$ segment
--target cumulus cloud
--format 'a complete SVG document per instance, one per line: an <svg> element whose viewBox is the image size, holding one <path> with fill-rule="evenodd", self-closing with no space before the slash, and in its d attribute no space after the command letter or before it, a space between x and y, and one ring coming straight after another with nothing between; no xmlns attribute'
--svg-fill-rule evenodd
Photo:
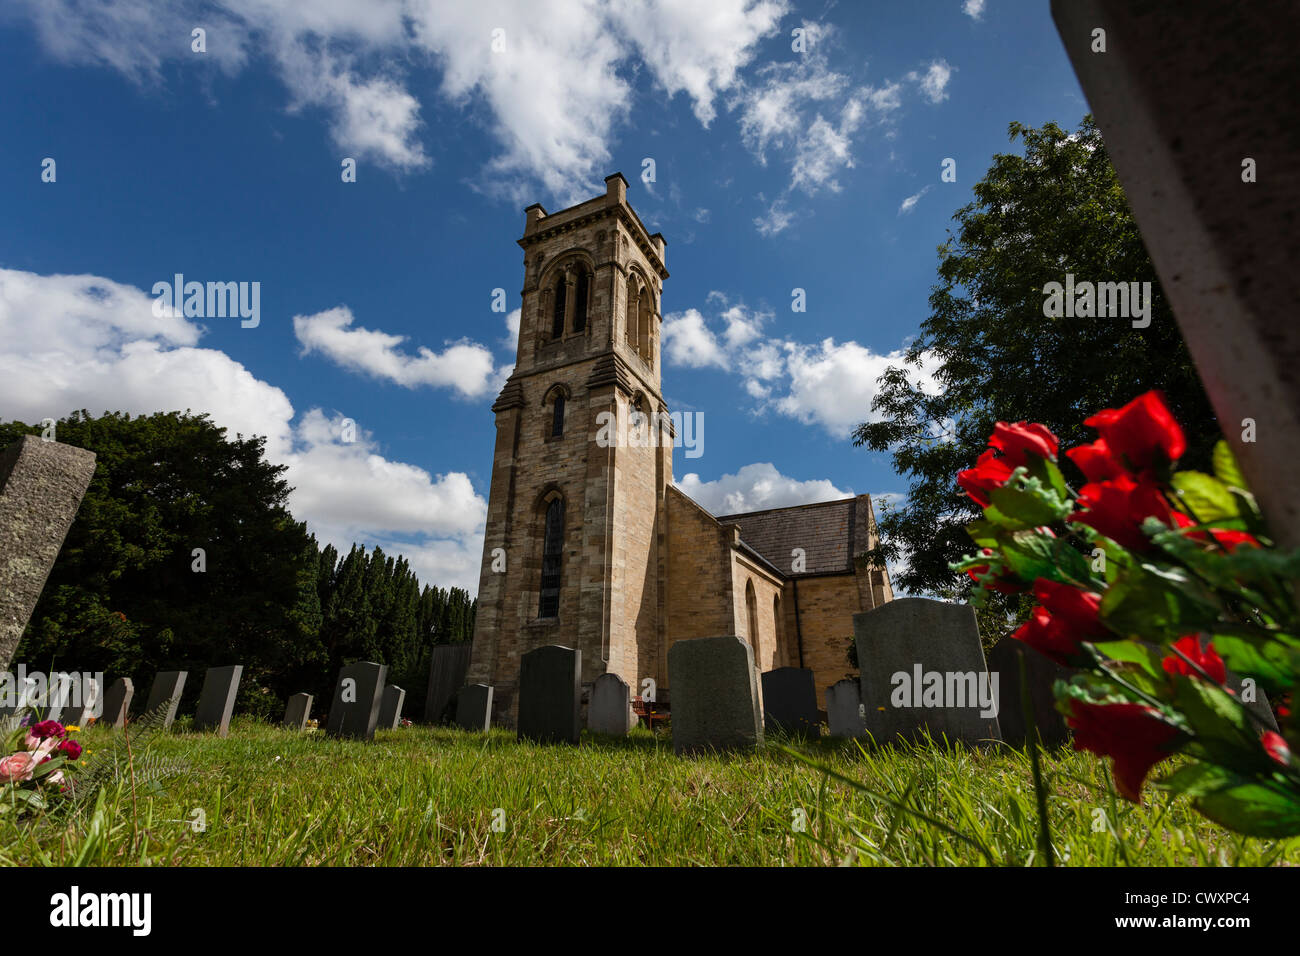
<svg viewBox="0 0 1300 956"><path fill-rule="evenodd" d="M981 19L985 6L986 0L964 0L962 7L963 13L975 20Z"/></svg>
<svg viewBox="0 0 1300 956"><path fill-rule="evenodd" d="M198 346L205 328L168 310L155 316L153 297L133 286L94 275L46 275L0 268L0 406L6 418L34 423L85 408L92 414L115 410L140 415L163 411L205 413L231 433L265 436L267 459L288 466L291 511L322 539L345 549L355 541L406 555L424 581L476 591L487 503L462 472L432 475L420 467L386 458L372 436L360 429L355 442L343 442L342 414L311 408L299 416L283 390L262 380L224 352Z"/></svg>
<svg viewBox="0 0 1300 956"><path fill-rule="evenodd" d="M662 348L673 365L691 368L702 368L711 366L726 368L726 359L717 339L708 327L701 313L693 308L681 313L670 313L664 317L661 327Z"/></svg>
<svg viewBox="0 0 1300 956"><path fill-rule="evenodd" d="M900 205L898 211L898 216L911 212L922 197L930 190L931 186L928 185L916 193L904 199Z"/></svg>
<svg viewBox="0 0 1300 956"><path fill-rule="evenodd" d="M674 482L682 491L715 515L722 515L798 505L845 498L854 494L851 489L840 489L827 479L800 480L782 475L771 462L747 464L733 474L725 474L711 481L702 480L698 474L691 473Z"/></svg>
<svg viewBox="0 0 1300 956"><path fill-rule="evenodd" d="M477 397L488 393L501 378L495 370L491 351L480 344L465 340L450 344L440 353L421 345L413 356L399 348L407 337L361 327L353 327L354 316L347 306L339 306L310 316L296 315L293 319L294 331L303 355L319 353L342 367L357 371L410 388L425 386L452 388L465 397Z"/></svg>
<svg viewBox="0 0 1300 956"><path fill-rule="evenodd" d="M923 96L932 104L936 104L948 98L946 88L954 70L945 60L939 59L930 63L924 73L909 72L907 79L917 84Z"/></svg>

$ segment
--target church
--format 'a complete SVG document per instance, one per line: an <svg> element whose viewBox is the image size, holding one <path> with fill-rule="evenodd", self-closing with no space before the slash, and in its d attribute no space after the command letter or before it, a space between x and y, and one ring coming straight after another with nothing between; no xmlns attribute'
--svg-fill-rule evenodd
<svg viewBox="0 0 1300 956"><path fill-rule="evenodd" d="M877 543L870 496L716 517L675 487L671 476L675 424L661 394L661 296L666 278L664 236L649 233L627 200L628 183L619 172L607 178L605 194L552 214L537 203L527 208L523 238L524 277L516 367L493 405L496 435L475 628L467 682L494 686L494 722L513 726L521 654L553 643L581 650L584 698L597 676L614 672L639 696L651 690L657 703L672 710L667 661L673 641L736 634L750 645L758 672L789 666L813 669L821 708L828 686L855 673L848 659L854 616L893 599L886 569L860 565L856 558Z"/></svg>

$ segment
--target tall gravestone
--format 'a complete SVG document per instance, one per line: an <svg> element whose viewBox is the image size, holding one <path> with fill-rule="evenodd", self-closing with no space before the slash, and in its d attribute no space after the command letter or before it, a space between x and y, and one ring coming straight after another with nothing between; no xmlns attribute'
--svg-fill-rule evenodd
<svg viewBox="0 0 1300 956"><path fill-rule="evenodd" d="M95 678L86 674L74 675L77 685L73 700L64 711L61 720L66 725L82 727L91 718L98 719L102 711L102 689Z"/></svg>
<svg viewBox="0 0 1300 956"><path fill-rule="evenodd" d="M331 703L327 723L327 732L334 736L371 740L377 727L382 694L388 671L387 665L370 662L358 662L342 667Z"/></svg>
<svg viewBox="0 0 1300 956"><path fill-rule="evenodd" d="M290 697L287 703L282 724L285 728L301 731L305 728L310 715L313 699L313 695L304 692L295 694Z"/></svg>
<svg viewBox="0 0 1300 956"><path fill-rule="evenodd" d="M860 684L867 730L877 744L900 740L923 740L926 729L935 742L975 744L1000 739L998 716L1000 681L987 672L973 607L922 598L897 598L871 611L854 616L855 636L861 673Z"/></svg>
<svg viewBox="0 0 1300 956"><path fill-rule="evenodd" d="M783 667L762 673L761 678L765 734L780 732L791 735L818 737L820 733L820 720L817 704L814 673L810 668Z"/></svg>
<svg viewBox="0 0 1300 956"><path fill-rule="evenodd" d="M390 730L396 728L401 720L402 710L405 698L405 690L396 685L388 685L384 690L382 697L378 724L380 728Z"/></svg>
<svg viewBox="0 0 1300 956"><path fill-rule="evenodd" d="M169 671L157 673L153 682L146 706L146 712L151 713L166 703L163 727L168 729L174 721L181 696L183 692L187 677L187 671Z"/></svg>
<svg viewBox="0 0 1300 956"><path fill-rule="evenodd" d="M75 709L79 712L80 708L75 703L79 696L79 675L57 671L50 674L47 684L45 697L36 708L42 720L50 720L65 722L65 713Z"/></svg>
<svg viewBox="0 0 1300 956"><path fill-rule="evenodd" d="M0 452L0 669L8 667L95 470L95 453L25 434Z"/></svg>
<svg viewBox="0 0 1300 956"><path fill-rule="evenodd" d="M121 729L126 726L127 720L134 692L133 681L127 677L120 677L109 685L104 695L104 703L101 721L103 725Z"/></svg>
<svg viewBox="0 0 1300 956"><path fill-rule="evenodd" d="M866 726L861 700L859 680L847 677L828 688L826 693L827 711L830 736L840 738L855 738L865 736Z"/></svg>
<svg viewBox="0 0 1300 956"><path fill-rule="evenodd" d="M207 669L192 727L197 731L215 730L218 736L226 736L235 703L243 669L243 665L232 665Z"/></svg>
<svg viewBox="0 0 1300 956"><path fill-rule="evenodd" d="M37 680L33 677L27 676L28 669L21 664L12 671L5 671L3 677L3 685L4 699L0 700L0 718L8 717L29 706L37 699L38 693Z"/></svg>
<svg viewBox="0 0 1300 956"><path fill-rule="evenodd" d="M470 661L472 646L470 641L449 644L435 645L431 653L428 690L426 695L424 717L426 723L441 723L450 721L455 714L455 695L464 684Z"/></svg>
<svg viewBox="0 0 1300 956"><path fill-rule="evenodd" d="M668 652L669 683L671 695L671 722L674 750L678 755L712 751L753 749L763 742L758 686L751 647L736 635L710 638L682 639L673 643Z"/></svg>
<svg viewBox="0 0 1300 956"><path fill-rule="evenodd" d="M1062 714L1057 710L1053 688L1058 679L1068 680L1075 671L1059 664L1020 641L1008 636L1004 638L988 653L988 672L1000 674L1001 707L998 717L1003 739L1014 746L1023 746L1030 738L1024 712L1025 701L1021 689L1020 661L1024 660L1029 691L1030 712L1039 738L1045 746L1057 746L1069 741L1070 734Z"/></svg>
<svg viewBox="0 0 1300 956"><path fill-rule="evenodd" d="M580 735L581 673L581 651L557 645L547 645L522 654L520 662L517 739L548 743L578 743Z"/></svg>
<svg viewBox="0 0 1300 956"><path fill-rule="evenodd" d="M630 687L621 677L611 672L598 676L594 682L588 709L588 729L596 733L622 736L627 734L633 725L634 715L631 704Z"/></svg>
<svg viewBox="0 0 1300 956"><path fill-rule="evenodd" d="M456 698L456 725L465 730L474 731L486 731L490 729L493 698L493 687L485 684L470 684L461 689Z"/></svg>

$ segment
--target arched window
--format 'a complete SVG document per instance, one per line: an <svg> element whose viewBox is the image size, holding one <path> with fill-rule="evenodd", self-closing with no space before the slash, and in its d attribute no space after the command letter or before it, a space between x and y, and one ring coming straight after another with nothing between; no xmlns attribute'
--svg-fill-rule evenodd
<svg viewBox="0 0 1300 956"><path fill-rule="evenodd" d="M635 277L630 275L627 286L627 309L626 332L626 344L635 351L638 347L638 297Z"/></svg>
<svg viewBox="0 0 1300 956"><path fill-rule="evenodd" d="M567 284L565 275L561 273L557 279L554 296L554 302L552 332L552 338L557 340L563 337L564 330Z"/></svg>
<svg viewBox="0 0 1300 956"><path fill-rule="evenodd" d="M785 640L784 625L782 614L780 594L773 596L773 611L775 643L776 647L774 665L779 666L787 666L789 662Z"/></svg>
<svg viewBox="0 0 1300 956"><path fill-rule="evenodd" d="M748 580L746 586L745 597L749 638L753 653L756 668L761 667L760 660L759 633L755 590L752 581Z"/></svg>
<svg viewBox="0 0 1300 956"><path fill-rule="evenodd" d="M579 272L576 285L575 303L573 325L573 331L580 332L585 330L587 318L588 301L590 297L590 289L591 275L584 270Z"/></svg>
<svg viewBox="0 0 1300 956"><path fill-rule="evenodd" d="M553 406L553 416L551 434L552 438L557 438L562 437L564 431L565 397L563 392L556 391Z"/></svg>
<svg viewBox="0 0 1300 956"><path fill-rule="evenodd" d="M551 501L547 507L545 519L539 609L538 618L554 618L558 616L560 586L561 580L561 558L564 517L564 504L562 499L557 497Z"/></svg>
<svg viewBox="0 0 1300 956"><path fill-rule="evenodd" d="M650 342L651 338L651 316L650 297L647 289L642 287L638 299L638 328L637 351L649 364L652 355Z"/></svg>

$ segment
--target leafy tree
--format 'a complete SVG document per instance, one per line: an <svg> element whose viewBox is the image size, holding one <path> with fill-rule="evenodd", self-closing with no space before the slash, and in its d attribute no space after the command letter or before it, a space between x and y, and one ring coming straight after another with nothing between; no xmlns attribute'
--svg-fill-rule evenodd
<svg viewBox="0 0 1300 956"><path fill-rule="evenodd" d="M900 589L961 599L972 583L947 566L975 549L963 526L981 513L954 482L957 471L974 466L997 420L1042 422L1060 438L1063 450L1096 437L1081 421L1100 409L1120 406L1149 388L1161 389L1188 435L1188 464L1204 467L1219 430L1096 126L1089 115L1073 134L1050 123L1038 129L1012 122L1009 139L1024 143L1024 155L1000 154L973 191L975 199L955 214L957 229L939 249L939 279L929 298L931 313L905 355L905 365L887 368L872 406L872 419L855 429L854 444L891 453L895 470L909 479L907 506L884 509L878 519L882 542L866 559L908 562L893 584ZM1136 329L1127 318L1045 318L1043 286L1051 282L1065 283L1068 272L1079 282L1151 282L1150 326ZM982 629L993 639L1019 610L1020 600L998 597L983 616ZM918 386L917 370L932 373L941 391L936 395ZM1077 482L1083 477L1065 460L1067 475Z"/></svg>

